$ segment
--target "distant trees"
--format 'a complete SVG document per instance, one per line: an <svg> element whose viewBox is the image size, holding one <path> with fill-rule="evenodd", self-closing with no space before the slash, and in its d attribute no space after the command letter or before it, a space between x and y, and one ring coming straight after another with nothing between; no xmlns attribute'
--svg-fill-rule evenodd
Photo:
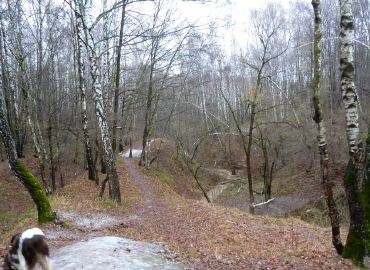
<svg viewBox="0 0 370 270"><path fill-rule="evenodd" d="M152 20L149 31L149 38L143 43L147 45L148 50L143 72L146 76L147 81L144 85L145 114L143 122L144 126L142 142L142 152L139 164L145 166L149 169L152 162L156 159L156 155L150 155L150 142L153 138L153 130L158 114L158 107L161 100L166 99L163 95L168 88L172 88L171 84L175 82L177 57L179 52L182 48L183 43L187 36L188 32L188 25L179 23L175 25L172 17L174 12L171 7L164 8L166 1L157 1L154 6ZM177 43L171 44L174 39Z"/></svg>
<svg viewBox="0 0 370 270"><path fill-rule="evenodd" d="M288 9L271 3L253 12L251 19L245 26L249 32L237 31L237 25L232 25L224 32L216 19L202 25L197 22L184 21L176 7L179 1L105 1L103 14L93 14L92 2L77 0L61 5L54 1L28 1L27 10L23 0L4 0L2 7L2 76L4 111L19 159L31 151L38 158L40 178L43 188L52 191L63 185L60 166L62 158L85 164L90 180L97 180L97 160L102 156L107 169L108 176L102 186L109 182L111 198L120 202L118 175L115 170L115 153L132 147L134 141L140 140L143 149L140 164L149 168L157 156L158 149L151 152L150 143L154 138L166 138L180 142L182 153L197 177L204 166L226 168L235 173L237 165L244 164L239 172L247 174L248 182L249 210L253 214L254 194L253 186L262 184L267 201L273 191L272 179L286 167L301 162L306 172L314 165L317 147L313 148L316 134L315 123L306 117L315 109L314 118L319 129L319 152L322 164L321 176L327 189L327 200L334 203L330 190L331 180L327 154L332 151L333 163L339 166L347 156L344 149L345 132L339 128L342 97L339 80L339 29L337 23L337 2L322 0L321 67L313 65L319 61L317 44L313 45L314 31L311 8L306 1L295 1ZM356 24L352 56L357 68L356 77L347 74L343 76L343 90L347 110L347 120L356 119L350 115L357 109L359 128L368 121L369 88L369 6L366 0L356 0L353 4L353 19ZM359 163L354 159L364 154L360 144L351 142L350 158L356 168ZM184 152L195 148L201 138L202 144L191 159ZM344 92L352 88L344 85L350 79L357 87L354 92ZM348 130L356 130L357 123L348 122ZM332 136L339 142L334 146L329 143ZM342 71L350 71L353 66L342 66ZM204 1L203 7L207 7L215 1ZM229 13L227 23L234 23ZM342 58L342 64L348 63L348 59ZM335 211L330 209L330 215L335 215Z"/></svg>
<svg viewBox="0 0 370 270"><path fill-rule="evenodd" d="M238 118L235 109L223 91L222 95L227 104L232 116L232 120L236 126L237 131L242 139L243 148L246 159L246 166L248 182L249 200L249 212L254 214L254 195L252 175L252 145L255 139L257 130L261 131L261 129L257 129L259 125L266 121L258 121L257 116L258 112L264 110L261 101L263 95L267 84L263 83L269 78L271 78L272 74L275 70L271 69L272 64L287 51L289 36L286 30L286 24L282 10L279 10L278 6L270 3L264 10L254 10L252 13L252 20L254 24L253 41L249 46L250 50L247 50L248 54L243 56L242 63L251 74L249 86L244 88L248 108L245 113L248 114L249 122L247 128ZM264 172L267 192L271 191L271 172L265 158L265 167ZM265 139L262 134L261 137L264 151L266 151L266 146L263 142ZM269 21L264 19L269 17ZM273 108L275 104L269 106Z"/></svg>

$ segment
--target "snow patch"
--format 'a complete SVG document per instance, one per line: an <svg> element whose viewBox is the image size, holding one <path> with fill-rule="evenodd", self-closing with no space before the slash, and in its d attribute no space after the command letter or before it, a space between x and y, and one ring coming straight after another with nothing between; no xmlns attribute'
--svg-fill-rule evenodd
<svg viewBox="0 0 370 270"><path fill-rule="evenodd" d="M132 157L139 157L141 156L142 150L136 149L132 149ZM124 158L128 158L130 153L130 150L126 150L128 151L122 153L122 154L119 155Z"/></svg>
<svg viewBox="0 0 370 270"><path fill-rule="evenodd" d="M166 259L162 254L166 252L163 246L117 237L107 236L91 239L85 242L78 242L58 249L51 254L54 269L63 270L88 269L101 270L117 269L124 270L147 269L166 269L170 270L185 269L185 265L181 263Z"/></svg>
<svg viewBox="0 0 370 270"><path fill-rule="evenodd" d="M121 217L113 216L103 213L94 212L74 211L68 211L58 210L58 216L62 219L71 222L77 227L82 227L86 228L97 229L118 224L124 219Z"/></svg>
<svg viewBox="0 0 370 270"><path fill-rule="evenodd" d="M142 149L132 149L132 157L140 157L142 152ZM124 158L128 158L130 153L130 150L126 150L128 151L122 152L118 155ZM151 144L157 140L161 140L160 138L156 138L151 140L148 142L149 148Z"/></svg>

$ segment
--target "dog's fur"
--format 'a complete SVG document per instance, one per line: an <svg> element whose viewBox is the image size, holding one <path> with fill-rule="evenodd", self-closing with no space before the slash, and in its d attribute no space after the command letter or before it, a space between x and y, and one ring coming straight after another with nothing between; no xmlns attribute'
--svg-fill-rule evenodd
<svg viewBox="0 0 370 270"><path fill-rule="evenodd" d="M5 256L4 267L5 270L33 270L35 266L38 262L40 264L43 270L51 270L51 265L49 255L49 248L45 239L43 232L37 228L32 228L34 229L29 229L21 233L17 234L12 237L10 245L8 254Z"/></svg>

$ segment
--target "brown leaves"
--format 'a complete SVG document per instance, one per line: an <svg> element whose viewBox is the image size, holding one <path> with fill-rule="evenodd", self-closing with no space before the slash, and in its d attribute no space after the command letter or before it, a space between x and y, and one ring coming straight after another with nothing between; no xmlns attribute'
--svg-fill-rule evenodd
<svg viewBox="0 0 370 270"><path fill-rule="evenodd" d="M252 216L238 210L192 200L185 199L172 192L167 192L168 188L162 181L157 179L145 170L137 169L135 160L130 164L118 163L117 168L121 175L124 206L120 207L103 204L104 200L97 198L97 188L94 183L85 180L87 176L82 176L58 192L53 199L56 211L59 207L65 209L81 208L93 214L98 213L115 216L118 221L96 230L95 234L121 236L136 240L159 243L164 243L170 247L172 252L164 254L166 258L170 258L174 260L185 259L191 269L356 269L351 263L338 257L331 243L331 237L330 230L324 228L316 227L295 219L270 218L263 216ZM86 238L86 232L73 230L73 238L54 239L55 245L66 245L68 241L76 241Z"/></svg>

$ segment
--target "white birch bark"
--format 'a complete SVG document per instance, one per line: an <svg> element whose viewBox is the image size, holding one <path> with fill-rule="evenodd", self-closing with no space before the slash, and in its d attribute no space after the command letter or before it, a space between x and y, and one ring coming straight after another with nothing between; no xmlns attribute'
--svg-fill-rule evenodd
<svg viewBox="0 0 370 270"><path fill-rule="evenodd" d="M363 177L363 157L363 152L359 129L359 114L358 110L359 106L357 94L354 81L354 74L355 70L354 63L354 50L353 46L354 38L354 25L352 11L352 0L339 0L340 8L340 24L341 28L340 45L341 52L340 59L342 96L345 108L346 115L345 115L347 130L347 138L349 145L349 160L344 178L344 184L349 208L350 220L349 232L347 238L346 244L343 251L342 257L351 259L356 265L362 265L366 249L363 241L368 239L364 233L364 219L365 215L364 204L361 193Z"/></svg>
<svg viewBox="0 0 370 270"><path fill-rule="evenodd" d="M82 59L83 47L84 47L83 40L83 18L81 13L76 12L76 22L77 50L77 62L78 68L77 66L78 72L78 86L81 98L82 129L84 138L85 149L85 153L88 169L88 179L93 180L97 180L95 172L92 150L90 138L88 130L89 122L87 111L86 97L85 74L85 70L84 63ZM76 1L76 9L78 9L78 4ZM82 10L79 11L82 12Z"/></svg>
<svg viewBox="0 0 370 270"><path fill-rule="evenodd" d="M101 60L102 64L102 89L103 95L104 105L106 109L106 114L110 116L112 113L112 95L110 91L108 86L109 82L109 67L108 63L109 53L108 47L109 49L108 32L108 14L106 13L107 9L107 0L103 0L103 14L104 12L103 21L103 35L102 50L101 54L102 54Z"/></svg>
<svg viewBox="0 0 370 270"><path fill-rule="evenodd" d="M103 100L101 80L98 67L98 57L96 51L96 46L93 39L92 18L92 0L87 0L84 9L84 20L85 24L84 27L86 39L86 44L90 65L90 73L92 81L93 100L95 104L95 108L103 149L104 156L107 166L107 181L109 181L110 197L117 203L121 204L121 197L117 172L116 167L115 160L108 128Z"/></svg>
<svg viewBox="0 0 370 270"><path fill-rule="evenodd" d="M347 135L347 140L348 138L350 156L353 156L358 150L358 145L360 141L359 132L358 98L354 80L354 36L353 17L351 8L352 4L352 0L340 0L341 14L342 19L341 22L341 37L340 41L341 49L341 69L342 73L341 82L342 96L344 103L346 113Z"/></svg>

